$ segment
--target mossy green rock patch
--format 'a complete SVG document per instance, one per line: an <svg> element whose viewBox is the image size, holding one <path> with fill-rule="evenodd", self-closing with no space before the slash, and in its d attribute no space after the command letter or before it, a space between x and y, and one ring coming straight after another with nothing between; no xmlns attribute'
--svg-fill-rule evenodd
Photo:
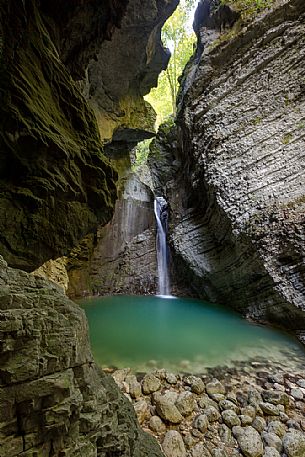
<svg viewBox="0 0 305 457"><path fill-rule="evenodd" d="M22 2L13 1L3 7L3 43L0 66L1 96L0 118L1 122L0 147L0 252L10 264L31 271L46 260L64 254L85 235L110 219L116 194L116 174L103 154L95 118L59 57L36 4L34 0L22 7Z"/></svg>

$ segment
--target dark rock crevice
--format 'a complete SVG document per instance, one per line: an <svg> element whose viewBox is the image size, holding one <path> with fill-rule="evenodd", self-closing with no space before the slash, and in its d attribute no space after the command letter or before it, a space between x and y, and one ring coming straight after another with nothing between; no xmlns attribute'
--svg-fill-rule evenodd
<svg viewBox="0 0 305 457"><path fill-rule="evenodd" d="M45 26L43 17L35 0L21 6L22 2L11 2L2 8L3 47L1 61L1 173L0 177L1 199L1 232L3 241L1 252L12 266L32 270L46 260L64 254L84 235L99 223L105 223L111 216L116 195L116 174L107 159L103 156L95 119L61 61Z"/></svg>

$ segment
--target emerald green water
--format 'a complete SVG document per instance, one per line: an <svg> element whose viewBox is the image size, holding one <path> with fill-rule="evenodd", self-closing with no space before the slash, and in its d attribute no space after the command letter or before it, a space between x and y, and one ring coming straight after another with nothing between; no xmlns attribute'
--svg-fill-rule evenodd
<svg viewBox="0 0 305 457"><path fill-rule="evenodd" d="M114 296L82 300L81 304L85 311L89 322L91 343L95 360L102 366L131 367L137 370L145 370L150 366L162 367L177 371L182 369L194 372L200 372L206 367L231 364L235 361L245 361L259 357L287 365L305 363L305 357L303 349L293 338L284 333L261 326L252 325L232 312L199 300L177 298L173 299L150 296Z"/></svg>

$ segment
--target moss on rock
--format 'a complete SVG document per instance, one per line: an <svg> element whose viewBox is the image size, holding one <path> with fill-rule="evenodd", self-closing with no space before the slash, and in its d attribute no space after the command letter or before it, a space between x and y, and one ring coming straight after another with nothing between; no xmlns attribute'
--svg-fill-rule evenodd
<svg viewBox="0 0 305 457"><path fill-rule="evenodd" d="M2 129L0 133L0 251L11 265L28 270L34 269L48 259L63 255L83 236L96 227L98 223L106 223L111 217L116 196L116 173L103 153L95 118L62 62L45 26L44 20L34 0L22 8L16 0L2 7L5 19L2 25L4 40L0 73L2 101L0 115Z"/></svg>

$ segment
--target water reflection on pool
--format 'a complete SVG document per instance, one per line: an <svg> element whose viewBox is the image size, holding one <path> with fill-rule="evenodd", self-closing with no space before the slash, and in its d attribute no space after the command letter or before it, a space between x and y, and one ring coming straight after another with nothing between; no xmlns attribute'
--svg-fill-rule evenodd
<svg viewBox="0 0 305 457"><path fill-rule="evenodd" d="M204 368L219 365L230 365L235 361L245 361L262 357L293 368L305 363L305 354L303 348L297 341L285 333L262 326L252 325L231 311L199 300L179 298L169 299L153 296L119 296L97 298L82 300L81 305L85 310L89 323L92 348L95 359L102 366L131 367L137 370L145 370L149 367L162 367L176 371L202 372Z"/></svg>

